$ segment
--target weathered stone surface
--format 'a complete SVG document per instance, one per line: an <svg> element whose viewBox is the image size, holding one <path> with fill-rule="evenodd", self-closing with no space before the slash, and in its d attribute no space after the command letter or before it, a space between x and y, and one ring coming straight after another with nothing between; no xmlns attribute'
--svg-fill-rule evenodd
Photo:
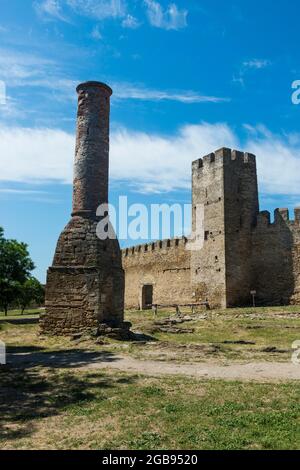
<svg viewBox="0 0 300 470"><path fill-rule="evenodd" d="M203 228L200 236L204 238L203 248L190 251L186 249L187 245L186 240L169 240L123 250L123 266L125 270L125 304L127 308L138 308L143 306L142 287L148 284L153 285L153 304L184 304L206 302L213 308L250 305L252 300L250 292L255 291L258 305L271 305L296 304L300 302L300 209L295 209L295 218L290 222L287 208L275 210L275 220L271 224L269 212L259 212L256 159L254 155L223 148L192 163L192 181L193 231L196 227L196 207L203 206L202 220L197 223Z"/></svg>
<svg viewBox="0 0 300 470"><path fill-rule="evenodd" d="M123 250L123 267L126 272L125 293L126 307L140 309L143 305L143 295L142 290L143 286L148 284L153 285L153 304L163 304L186 303L191 301L192 294L190 266L190 251L186 250L186 246L187 240L184 238L173 240L166 240Z"/></svg>
<svg viewBox="0 0 300 470"><path fill-rule="evenodd" d="M57 335L73 335L85 331L98 329L100 324L106 324L113 328L122 328L124 305L124 272L122 268L120 247L117 239L100 240L97 235L97 225L100 220L96 215L97 206L108 202L108 166L109 144L109 99L112 92L110 88L103 84L95 82L88 82L78 86L78 111L72 218L61 234L58 241L52 267L48 269L46 295L46 311L41 316L40 326L43 333ZM128 331L127 326L123 331Z"/></svg>

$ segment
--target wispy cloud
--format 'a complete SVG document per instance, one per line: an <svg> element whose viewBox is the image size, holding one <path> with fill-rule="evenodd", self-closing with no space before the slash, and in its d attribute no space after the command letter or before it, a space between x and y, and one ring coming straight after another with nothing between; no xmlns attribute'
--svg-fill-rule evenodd
<svg viewBox="0 0 300 470"><path fill-rule="evenodd" d="M141 24L138 20L138 19L133 16L129 14L127 14L127 16L123 19L122 23L122 27L124 28L135 29L139 28Z"/></svg>
<svg viewBox="0 0 300 470"><path fill-rule="evenodd" d="M115 98L120 99L132 99L148 101L175 101L188 104L195 103L209 102L214 103L218 103L230 101L228 98L224 98L220 97L202 95L194 91L179 91L175 92L171 91L166 91L151 89L139 86L123 83L114 83L113 87L115 91L114 94Z"/></svg>
<svg viewBox="0 0 300 470"><path fill-rule="evenodd" d="M187 25L187 19L188 11L185 9L179 9L175 3L172 3L164 10L161 4L154 0L144 0L147 10L147 14L150 24L155 27L160 28L167 30L177 30L185 28Z"/></svg>
<svg viewBox="0 0 300 470"><path fill-rule="evenodd" d="M49 19L54 19L62 21L68 22L68 20L66 16L62 13L62 9L61 4L59 0L39 0L41 1L36 1L34 2L34 6L38 14L44 18Z"/></svg>
<svg viewBox="0 0 300 470"><path fill-rule="evenodd" d="M10 87L22 87L41 88L51 92L51 99L71 101L75 99L74 89L80 80L65 78L60 70L59 65L52 61L36 56L17 52L0 48L0 80L9 81ZM184 90L159 90L150 88L142 84L133 84L108 80L114 91L113 99L124 100L163 101L175 101L188 104L195 103L219 103L231 101L227 98L208 95L203 95L196 91ZM101 39L101 32L97 25L92 33L95 40Z"/></svg>
<svg viewBox="0 0 300 470"><path fill-rule="evenodd" d="M90 36L94 39L96 40L100 40L102 39L102 35L100 30L99 25L96 25L93 29Z"/></svg>
<svg viewBox="0 0 300 470"><path fill-rule="evenodd" d="M0 48L0 80L9 81L9 84L13 86L17 80L18 81L34 77L47 75L52 72L55 65L53 61L28 53L21 53L15 50L10 49Z"/></svg>
<svg viewBox="0 0 300 470"><path fill-rule="evenodd" d="M128 12L128 2L125 0L35 0L34 5L37 12L42 18L70 22L69 17L73 14L80 16L84 16L98 20L113 19L119 19L123 28L137 29L142 24L140 20ZM188 10L179 8L175 3L170 3L165 9L157 0L141 0L146 8L146 15L151 25L155 27L167 30L179 30L187 27L187 20Z"/></svg>
<svg viewBox="0 0 300 470"><path fill-rule="evenodd" d="M0 193L3 194L7 194L26 195L45 194L47 194L48 193L44 191L34 190L24 189L6 188L0 188Z"/></svg>
<svg viewBox="0 0 300 470"><path fill-rule="evenodd" d="M261 59L253 58L255 59L248 60L243 62L239 69L238 74L234 75L233 80L234 83L237 83L244 87L245 85L245 77L249 71L254 70L261 70L266 68L272 65L271 61L267 59Z"/></svg>
<svg viewBox="0 0 300 470"><path fill-rule="evenodd" d="M108 18L123 18L126 14L127 10L125 0L66 0L67 5L72 8L75 13L82 15L88 16L100 20Z"/></svg>
<svg viewBox="0 0 300 470"><path fill-rule="evenodd" d="M273 63L269 60L263 59L251 59L253 60L245 61L244 60L243 66L244 68L249 69L257 69L257 70L265 68L271 65Z"/></svg>
<svg viewBox="0 0 300 470"><path fill-rule="evenodd" d="M111 134L111 182L125 182L135 190L148 193L169 191L190 188L190 166L192 161L222 146L247 150L257 155L258 173L261 192L266 195L286 195L300 199L300 135L275 135L262 126L255 128L248 127L248 138L242 143L235 132L225 123L210 124L203 123L196 125L188 125L180 128L176 135L166 135L138 132L120 127ZM0 180L8 182L33 182L44 183L54 181L68 184L72 182L72 172L74 153L74 136L63 131L52 129L36 129L0 127Z"/></svg>

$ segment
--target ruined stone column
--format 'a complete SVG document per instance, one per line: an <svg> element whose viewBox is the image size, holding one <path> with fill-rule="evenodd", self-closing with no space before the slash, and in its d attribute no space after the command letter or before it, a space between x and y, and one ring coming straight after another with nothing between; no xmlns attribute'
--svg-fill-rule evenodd
<svg viewBox="0 0 300 470"><path fill-rule="evenodd" d="M109 152L109 129L110 97L113 91L107 85L96 82L88 82L77 86L78 100L77 129L75 159L73 195L73 215L78 215L95 214L97 209L100 204L108 203Z"/></svg>
<svg viewBox="0 0 300 470"><path fill-rule="evenodd" d="M68 335L93 329L101 334L108 333L125 339L128 335L129 324L124 323L124 273L122 266L120 247L116 236L101 241L97 236L96 229L100 220L96 213L99 204L108 203L109 139L109 121L111 89L107 85L97 82L86 82L77 87L78 103L76 150L74 170L73 203L72 218L59 237L52 266L48 269L46 292L46 310L40 321L41 329L44 334Z"/></svg>

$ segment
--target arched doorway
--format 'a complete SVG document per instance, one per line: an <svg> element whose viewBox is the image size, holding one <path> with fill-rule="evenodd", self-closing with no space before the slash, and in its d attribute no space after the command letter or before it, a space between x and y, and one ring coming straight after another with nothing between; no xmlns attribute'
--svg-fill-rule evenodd
<svg viewBox="0 0 300 470"><path fill-rule="evenodd" d="M153 299L153 285L149 284L147 284L142 286L142 310L152 309Z"/></svg>

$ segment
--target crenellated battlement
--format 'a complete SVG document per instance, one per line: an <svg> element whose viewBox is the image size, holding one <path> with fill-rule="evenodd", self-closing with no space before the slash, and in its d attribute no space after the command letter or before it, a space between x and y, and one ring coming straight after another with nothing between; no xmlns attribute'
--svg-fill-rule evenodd
<svg viewBox="0 0 300 470"><path fill-rule="evenodd" d="M259 229L268 227L271 228L281 227L284 225L291 227L295 226L300 227L300 208L294 208L294 219L290 219L289 209L285 208L279 208L274 211L274 222L271 222L271 215L269 211L263 211L258 214L257 219L257 223L255 229Z"/></svg>
<svg viewBox="0 0 300 470"><path fill-rule="evenodd" d="M227 148L224 147L197 160L192 163L192 167L193 171L198 170L209 167L211 165L221 161L234 162L246 164L256 164L256 156L248 152L244 152Z"/></svg>
<svg viewBox="0 0 300 470"><path fill-rule="evenodd" d="M129 257L147 253L151 252L164 251L172 249L177 248L185 247L188 241L186 237L178 238L164 240L160 241L152 242L123 249L122 252L122 257L126 258Z"/></svg>

